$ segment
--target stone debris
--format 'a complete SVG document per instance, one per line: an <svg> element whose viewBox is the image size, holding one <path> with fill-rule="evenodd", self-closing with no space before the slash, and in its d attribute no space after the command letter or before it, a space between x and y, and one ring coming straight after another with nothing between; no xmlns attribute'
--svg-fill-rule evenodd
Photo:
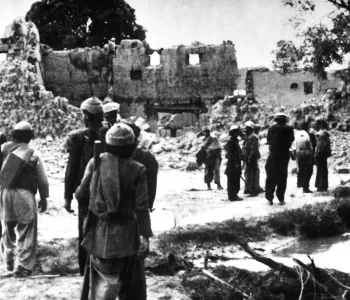
<svg viewBox="0 0 350 300"><path fill-rule="evenodd" d="M6 60L0 63L0 107L1 115L0 126L5 134L10 135L13 125L22 120L26 120L31 123L34 129L36 137L45 138L45 144L52 142L54 138L61 137L73 130L82 126L82 117L79 108L69 105L67 99L62 97L56 97L43 86L39 83L40 75L38 61L41 61L38 56L34 62L32 57L28 54L30 49L37 49L39 39L35 25L31 22L26 22L21 19L16 19L12 25L12 36L9 40L9 45L10 49Z"/></svg>

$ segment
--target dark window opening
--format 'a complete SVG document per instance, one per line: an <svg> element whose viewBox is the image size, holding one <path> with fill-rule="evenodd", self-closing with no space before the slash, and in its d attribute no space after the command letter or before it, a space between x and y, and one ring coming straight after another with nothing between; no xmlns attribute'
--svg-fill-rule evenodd
<svg viewBox="0 0 350 300"><path fill-rule="evenodd" d="M296 83L292 83L290 86L290 87L292 90L296 90L298 88L298 84Z"/></svg>
<svg viewBox="0 0 350 300"><path fill-rule="evenodd" d="M130 72L130 76L131 80L142 80L142 71L140 70L133 70L131 71Z"/></svg>
<svg viewBox="0 0 350 300"><path fill-rule="evenodd" d="M304 92L306 95L314 93L313 92L313 82L304 82Z"/></svg>
<svg viewBox="0 0 350 300"><path fill-rule="evenodd" d="M136 42L132 42L131 44L131 48L136 48L138 45L138 43Z"/></svg>

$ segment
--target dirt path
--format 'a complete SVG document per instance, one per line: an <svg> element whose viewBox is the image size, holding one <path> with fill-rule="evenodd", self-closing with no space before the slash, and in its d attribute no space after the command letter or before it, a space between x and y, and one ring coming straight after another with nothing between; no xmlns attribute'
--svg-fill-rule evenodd
<svg viewBox="0 0 350 300"><path fill-rule="evenodd" d="M172 170L162 170L159 175L157 198L155 204L156 210L151 214L153 228L155 235L173 228L190 224L202 224L212 222L217 222L233 218L251 218L264 217L271 213L280 211L318 202L328 201L332 197L309 194L303 195L301 189L296 189L296 175L291 175L288 180L288 189L286 193L286 206L277 205L269 206L262 193L257 197L248 198L240 202L227 202L227 189L207 191L203 182L203 171L198 171L189 173ZM82 280L79 276L66 276L52 279L20 279L6 278L0 279L0 299L78 299ZM61 208L63 197L63 185L62 174L57 174L49 179L51 184L49 207L47 212L39 215L38 225L39 229L39 245L49 245L52 240L65 240L77 237L77 208L75 200L73 204L74 214L69 214ZM181 284L181 278L177 276L172 277L160 276L154 276L148 273L148 299L189 299ZM343 175L331 174L330 179L330 188L338 185L341 179L345 180L349 179L350 175ZM0 264L0 275L5 273L5 265ZM222 181L225 189L226 176L222 175Z"/></svg>

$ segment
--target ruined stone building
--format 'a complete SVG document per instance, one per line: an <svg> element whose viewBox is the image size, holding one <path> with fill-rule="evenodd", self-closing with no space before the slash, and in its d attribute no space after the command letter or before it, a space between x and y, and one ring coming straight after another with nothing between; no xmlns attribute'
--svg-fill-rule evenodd
<svg viewBox="0 0 350 300"><path fill-rule="evenodd" d="M264 67L257 67L255 68L250 68L240 69L239 72L238 88L241 89L251 90L254 95L254 98L259 102L276 107L283 105L291 107L300 105L304 101L315 97L318 99L325 94L326 90L330 88L338 88L341 81L341 79L328 74L328 80L322 80L311 74L299 71L283 74L268 69Z"/></svg>
<svg viewBox="0 0 350 300"><path fill-rule="evenodd" d="M157 51L160 53L158 65L151 65L150 53L155 52L139 40L123 40L114 51L99 48L70 50L71 51L54 51L43 57L44 81L45 87L56 95L64 96L72 103L78 105L86 98L94 95L103 100L109 92L114 99L121 104L121 115L127 117L131 115L146 117L150 120L158 118L156 112L163 112L182 113L182 126L194 126L200 122L200 113L205 112L217 100L221 99L226 95L231 95L237 87L238 70L234 44L211 46L179 46ZM197 64L191 64L192 56L197 59Z"/></svg>

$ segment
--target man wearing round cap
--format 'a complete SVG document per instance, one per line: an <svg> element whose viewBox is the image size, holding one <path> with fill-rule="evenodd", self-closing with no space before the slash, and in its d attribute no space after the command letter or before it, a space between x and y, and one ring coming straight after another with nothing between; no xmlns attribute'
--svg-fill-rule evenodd
<svg viewBox="0 0 350 300"><path fill-rule="evenodd" d="M79 185L84 173L85 168L89 161L94 156L94 143L96 140L100 140L103 148L107 129L102 126L103 116L103 108L102 103L97 97L91 97L81 103L81 108L84 120L85 128L79 129L69 133L65 143L65 146L69 155L65 175L64 208L70 213L72 213L71 207L71 203L73 196L75 190ZM78 255L80 275L84 275L84 271L87 254L85 250L80 245L83 238L83 223L87 210L86 201L78 202L78 218L79 240L79 251ZM87 194L87 201L89 198Z"/></svg>
<svg viewBox="0 0 350 300"><path fill-rule="evenodd" d="M119 122L121 118L118 112L119 112L120 105L118 103L114 102L110 102L103 105L103 113L104 121L109 129L111 127L116 123Z"/></svg>
<svg viewBox="0 0 350 300"><path fill-rule="evenodd" d="M34 267L36 259L37 241L37 210L35 196L39 189L40 201L38 206L42 213L46 211L49 194L49 183L44 169L42 160L37 152L29 146L30 140L35 136L31 125L27 121L22 121L15 125L12 134L13 141L5 143L2 147L1 152L1 159L3 163L0 174L0 218L4 224L4 234L1 241L7 267L7 271L13 271L16 257L16 267L14 277L26 277L30 276ZM18 237L16 242L16 232Z"/></svg>
<svg viewBox="0 0 350 300"><path fill-rule="evenodd" d="M240 180L242 172L241 162L243 158L243 154L238 141L238 137L241 133L239 126L235 125L231 125L229 133L231 139L226 143L225 147L226 153L226 158L228 159L226 168L225 173L227 177L227 185L228 197L229 201L239 201L244 200L237 195L240 189Z"/></svg>
<svg viewBox="0 0 350 300"><path fill-rule="evenodd" d="M220 182L220 176L221 154L221 146L219 140L215 137L211 136L209 127L204 127L202 131L196 136L199 137L204 135L203 144L202 148L204 148L206 155L204 163L205 165L205 173L204 180L207 185L209 191L211 189L211 183L213 180L219 190L223 189Z"/></svg>
<svg viewBox="0 0 350 300"><path fill-rule="evenodd" d="M275 123L269 128L267 136L267 143L269 146L269 155L265 166L266 172L266 176L265 197L271 206L273 203L274 193L276 189L276 195L281 205L284 204L288 173L288 167L290 156L290 150L294 137L293 128L287 124L288 117L283 113L278 113L274 115Z"/></svg>
<svg viewBox="0 0 350 300"><path fill-rule="evenodd" d="M247 121L245 124L246 138L244 144L244 149L243 151L245 167L245 171L246 187L244 193L246 194L250 194L250 196L255 196L259 194L259 192L256 188L258 184L256 182L257 176L256 176L259 168L258 164L258 160L260 157L259 146L259 142L258 138L254 133L254 123L251 121Z"/></svg>
<svg viewBox="0 0 350 300"><path fill-rule="evenodd" d="M98 159L92 158L88 164L83 178L80 185L76 191L76 197L81 201L85 200L85 195L90 193L90 201L88 205L88 217L87 221L90 225L86 229L82 246L90 253L89 264L90 271L85 273L84 284L81 299L123 299L146 300L146 281L143 261L149 251L149 239L152 235L147 194L146 171L144 166L132 159L135 146L135 137L131 128L125 124L119 123L112 126L106 134L106 152L100 155Z"/></svg>

